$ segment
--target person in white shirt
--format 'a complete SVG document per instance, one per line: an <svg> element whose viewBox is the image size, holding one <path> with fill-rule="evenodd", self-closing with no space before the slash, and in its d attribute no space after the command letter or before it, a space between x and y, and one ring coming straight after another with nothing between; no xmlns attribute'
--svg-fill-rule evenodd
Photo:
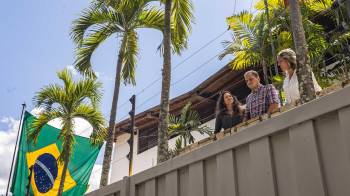
<svg viewBox="0 0 350 196"><path fill-rule="evenodd" d="M285 93L286 99L286 104L294 104L298 102L300 98L299 88L297 75L296 74L296 64L297 66L296 58L296 54L293 50L288 48L280 51L277 56L278 65L281 67L282 71L286 73L286 76L283 83L283 89ZM322 89L319 85L315 78L313 71L312 73L312 78L314 86L315 92L317 93L321 91Z"/></svg>

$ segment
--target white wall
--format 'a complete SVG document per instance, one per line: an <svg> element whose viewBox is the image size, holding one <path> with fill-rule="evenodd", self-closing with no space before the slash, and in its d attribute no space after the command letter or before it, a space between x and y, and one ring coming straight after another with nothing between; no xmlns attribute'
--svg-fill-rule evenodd
<svg viewBox="0 0 350 196"><path fill-rule="evenodd" d="M123 134L117 138L117 141L114 149L112 161L111 178L111 183L121 180L123 177L128 175L129 163L128 159L126 157L130 149L128 143L127 145L127 140L130 134ZM133 174L135 174L150 168L156 165L157 161L157 146L147 150L137 155L138 135L134 135L134 146L133 159L134 157L133 166ZM195 138L195 142L196 142L205 138L209 136L205 135L202 135L197 132L194 132L193 135ZM211 120L204 124L214 130L215 123L215 119ZM176 137L169 140L169 148L174 148Z"/></svg>
<svg viewBox="0 0 350 196"><path fill-rule="evenodd" d="M117 138L117 141L114 146L113 153L111 168L111 177L110 179L111 183L121 180L124 176L128 176L129 161L126 157L130 149L129 148L129 144L128 146L127 140L130 136L130 134L123 134Z"/></svg>

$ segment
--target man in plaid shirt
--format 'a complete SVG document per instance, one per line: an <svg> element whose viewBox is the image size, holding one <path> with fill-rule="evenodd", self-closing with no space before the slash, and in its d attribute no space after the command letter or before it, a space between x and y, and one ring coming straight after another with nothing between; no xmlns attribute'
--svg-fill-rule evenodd
<svg viewBox="0 0 350 196"><path fill-rule="evenodd" d="M244 121L260 116L266 113L270 114L275 112L279 110L280 105L280 101L278 97L278 93L274 86L272 84L264 85L260 84L260 79L258 74L256 71L250 70L245 73L244 76L247 85L252 91L248 96L246 99L246 109L244 117Z"/></svg>

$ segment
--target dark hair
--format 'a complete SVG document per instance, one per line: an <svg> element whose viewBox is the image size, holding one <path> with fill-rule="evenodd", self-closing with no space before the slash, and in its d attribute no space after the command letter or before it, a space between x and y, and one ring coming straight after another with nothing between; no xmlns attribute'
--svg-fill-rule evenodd
<svg viewBox="0 0 350 196"><path fill-rule="evenodd" d="M240 109L241 104L238 100L236 96L232 95L231 92L227 91L222 91L219 96L216 107L216 117L217 117L222 114L227 112L227 110L226 106L224 102L224 96L227 92L228 93L233 97L234 102L232 106L232 107L234 114L238 114L242 115L243 112L241 108Z"/></svg>

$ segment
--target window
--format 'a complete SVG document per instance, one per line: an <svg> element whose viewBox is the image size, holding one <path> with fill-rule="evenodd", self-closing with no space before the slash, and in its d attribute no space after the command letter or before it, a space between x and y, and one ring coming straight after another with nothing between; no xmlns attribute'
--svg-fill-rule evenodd
<svg viewBox="0 0 350 196"><path fill-rule="evenodd" d="M143 152L157 145L157 131L158 127L156 124L155 126L145 129L143 129L139 130L138 139L138 154Z"/></svg>

